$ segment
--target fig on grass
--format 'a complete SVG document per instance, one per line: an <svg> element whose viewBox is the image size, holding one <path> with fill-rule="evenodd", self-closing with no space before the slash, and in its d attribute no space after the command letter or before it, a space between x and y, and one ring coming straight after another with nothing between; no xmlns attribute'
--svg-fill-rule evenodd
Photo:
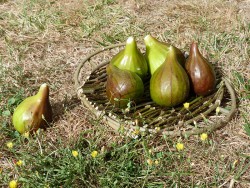
<svg viewBox="0 0 250 188"><path fill-rule="evenodd" d="M111 64L109 64L107 68L107 75L106 92L107 96L111 103L115 105L117 107L122 108L127 107L127 105L130 101L137 102L143 94L144 90L144 86L142 80L136 73L126 70L121 70Z"/></svg>
<svg viewBox="0 0 250 188"><path fill-rule="evenodd" d="M188 97L190 88L188 75L187 74L182 66L178 63L176 51L174 47L170 45L167 50L168 50L168 57L160 67L155 71L150 80L150 93L152 100L156 103L161 106L172 107L184 102L187 98Z"/></svg>
<svg viewBox="0 0 250 188"><path fill-rule="evenodd" d="M151 75L153 75L153 74L157 69L159 67L165 62L166 58L168 58L169 48L171 45L167 43L161 42L156 39L150 35L148 35L144 38L144 42L146 46L146 58L149 64L149 67ZM182 52L177 48L173 46L171 47L175 54L177 58L178 63L179 63L184 67L185 62L185 58Z"/></svg>
<svg viewBox="0 0 250 188"><path fill-rule="evenodd" d="M47 84L42 84L37 94L33 96L27 98L19 104L15 110L14 111L13 117L12 119L14 127L18 132L22 134L26 132L35 131L39 128L44 128L48 123L52 121L52 110L49 99L49 88Z"/></svg>
<svg viewBox="0 0 250 188"><path fill-rule="evenodd" d="M186 70L190 78L191 82L191 86L195 93L200 96L205 96L209 94L215 89L216 83L216 77L215 72L212 66L208 61L208 60L203 57L198 48L198 44L194 42L191 45L190 49L190 53L185 65Z"/></svg>
<svg viewBox="0 0 250 188"><path fill-rule="evenodd" d="M126 44L125 49L124 49L117 54L112 58L110 63L122 70L127 70L135 73L141 77L143 79L147 76L148 72L148 67L147 62L145 58L138 48L135 40L133 37L129 37L126 42Z"/></svg>

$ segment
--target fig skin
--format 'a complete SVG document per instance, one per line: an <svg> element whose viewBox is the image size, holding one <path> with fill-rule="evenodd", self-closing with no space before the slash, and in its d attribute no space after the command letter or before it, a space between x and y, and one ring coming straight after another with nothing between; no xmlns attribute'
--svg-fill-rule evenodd
<svg viewBox="0 0 250 188"><path fill-rule="evenodd" d="M135 40L133 37L129 37L126 42L126 44L125 49L124 49L117 54L112 58L110 63L122 70L127 70L135 73L141 77L143 80L148 74L148 66L147 62L145 58L138 48Z"/></svg>
<svg viewBox="0 0 250 188"><path fill-rule="evenodd" d="M190 53L185 65L185 68L188 74L191 81L191 86L194 92L199 96L204 96L208 95L214 91L216 84L216 75L214 70L212 66L208 61L208 60L203 57L198 48L198 44L194 42L191 45L190 49Z"/></svg>
<svg viewBox="0 0 250 188"><path fill-rule="evenodd" d="M107 75L106 92L107 96L111 103L115 105L115 107L122 108L128 107L127 106L128 102L130 101L137 102L143 94L144 92L144 87L142 79L135 73L130 71L125 70L121 70L110 63L107 67Z"/></svg>
<svg viewBox="0 0 250 188"><path fill-rule="evenodd" d="M185 66L185 62L186 60L184 55L179 49L167 43L159 41L155 38L150 35L148 35L144 38L144 42L146 46L146 53L145 55L148 62L151 75L163 64L168 56L169 50L168 50L170 46L172 46L173 49L175 54L176 54L178 63L180 63L183 67Z"/></svg>
<svg viewBox="0 0 250 188"><path fill-rule="evenodd" d="M184 68L178 63L175 51L173 46L170 46L168 50L169 50L169 54L167 59L165 61L154 73L150 80L150 93L152 100L156 103L161 106L170 107L172 107L184 102L187 98L189 95L190 85L188 76Z"/></svg>
<svg viewBox="0 0 250 188"><path fill-rule="evenodd" d="M37 94L33 96L31 96L27 98L19 104L15 110L13 115L12 120L14 127L18 132L22 134L28 132L36 131L40 128L45 128L48 123L52 121L52 110L49 99L49 88L47 84L42 84Z"/></svg>

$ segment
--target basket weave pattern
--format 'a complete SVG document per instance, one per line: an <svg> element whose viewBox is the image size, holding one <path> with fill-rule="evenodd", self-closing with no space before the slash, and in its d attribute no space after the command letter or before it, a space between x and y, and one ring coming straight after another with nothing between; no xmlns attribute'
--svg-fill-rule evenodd
<svg viewBox="0 0 250 188"><path fill-rule="evenodd" d="M145 93L140 102L135 105L133 103L128 108L124 110L116 108L107 99L105 86L107 78L106 71L106 67L113 55L119 51L119 47L123 47L125 44L117 44L100 49L86 57L77 67L74 78L77 93L83 104L97 117L102 119L104 123L108 125L117 131L122 127L130 133L137 129L141 132L148 133L159 133L171 136L189 136L195 134L200 134L204 132L211 132L226 125L231 119L236 110L236 102L235 93L229 82L218 73L217 76L217 86L215 91L211 95L204 97L190 97L187 101L190 105L188 109L185 109L182 104L174 108L164 108L157 105L150 99L149 90L149 78L145 85ZM219 114L215 112L217 107L220 107L220 112ZM139 48L143 48L140 44Z"/></svg>

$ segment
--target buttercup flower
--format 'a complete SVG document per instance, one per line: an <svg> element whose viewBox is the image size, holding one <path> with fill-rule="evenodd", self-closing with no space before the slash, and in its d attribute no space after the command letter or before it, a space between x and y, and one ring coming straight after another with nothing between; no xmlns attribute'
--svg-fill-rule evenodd
<svg viewBox="0 0 250 188"><path fill-rule="evenodd" d="M207 133L203 133L200 135L200 139L203 141L207 140L208 136Z"/></svg>
<svg viewBox="0 0 250 188"><path fill-rule="evenodd" d="M189 109L189 106L190 104L186 102L186 103L183 104L183 105L185 109Z"/></svg>
<svg viewBox="0 0 250 188"><path fill-rule="evenodd" d="M151 159L147 159L147 164L150 166L152 166L153 162Z"/></svg>
<svg viewBox="0 0 250 188"><path fill-rule="evenodd" d="M9 149L12 149L14 144L11 142L7 142L6 145Z"/></svg>
<svg viewBox="0 0 250 188"><path fill-rule="evenodd" d="M73 149L72 154L75 158L76 157L78 156L78 151L74 150Z"/></svg>
<svg viewBox="0 0 250 188"><path fill-rule="evenodd" d="M220 111L220 107L217 107L216 110L216 114L217 116Z"/></svg>
<svg viewBox="0 0 250 188"><path fill-rule="evenodd" d="M9 182L9 188L17 188L17 184L18 185L16 180L13 180Z"/></svg>
<svg viewBox="0 0 250 188"><path fill-rule="evenodd" d="M155 127L155 129L157 132L160 131L160 127Z"/></svg>
<svg viewBox="0 0 250 188"><path fill-rule="evenodd" d="M97 151L93 151L91 154L92 157L95 158L97 157L98 153Z"/></svg>
<svg viewBox="0 0 250 188"><path fill-rule="evenodd" d="M25 138L29 138L29 132L26 132L21 135Z"/></svg>
<svg viewBox="0 0 250 188"><path fill-rule="evenodd" d="M140 129L138 128L136 128L133 132L134 135L139 135L140 133Z"/></svg>
<svg viewBox="0 0 250 188"><path fill-rule="evenodd" d="M177 143L176 146L177 150L180 151L184 149L184 144L180 143Z"/></svg>
<svg viewBox="0 0 250 188"><path fill-rule="evenodd" d="M157 160L155 160L155 165L158 165L159 163L159 161Z"/></svg>
<svg viewBox="0 0 250 188"><path fill-rule="evenodd" d="M17 166L22 166L23 165L23 161L22 160L18 160L16 163Z"/></svg>

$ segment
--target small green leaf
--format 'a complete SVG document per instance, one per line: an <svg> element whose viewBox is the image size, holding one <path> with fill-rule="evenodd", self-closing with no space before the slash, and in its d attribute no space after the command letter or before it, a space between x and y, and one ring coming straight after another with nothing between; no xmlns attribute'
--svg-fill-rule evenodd
<svg viewBox="0 0 250 188"><path fill-rule="evenodd" d="M10 116L11 114L12 113L8 110L6 110L2 112L2 115L5 116Z"/></svg>
<svg viewBox="0 0 250 188"><path fill-rule="evenodd" d="M244 130L245 130L248 136L250 136L250 124L244 124L243 127L244 125Z"/></svg>
<svg viewBox="0 0 250 188"><path fill-rule="evenodd" d="M12 105L15 104L16 100L15 98L10 98L8 101L8 105Z"/></svg>

